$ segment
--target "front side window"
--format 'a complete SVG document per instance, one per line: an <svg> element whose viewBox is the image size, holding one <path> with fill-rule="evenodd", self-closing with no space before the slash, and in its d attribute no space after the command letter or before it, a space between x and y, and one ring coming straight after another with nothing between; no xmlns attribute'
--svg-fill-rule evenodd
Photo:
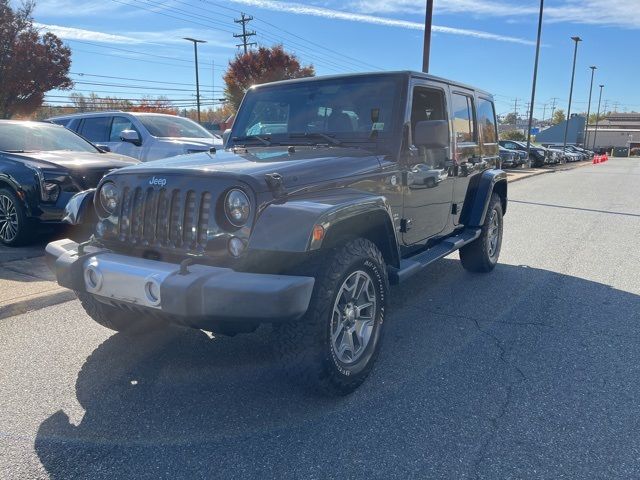
<svg viewBox="0 0 640 480"><path fill-rule="evenodd" d="M247 143L250 136L268 136L273 143L283 142L296 143L295 139L303 143L324 142L321 135L327 135L343 141L352 142L368 142L390 135L393 130L401 126L394 118L397 100L400 95L398 82L395 78L359 77L321 80L262 87L249 91L234 123L232 141L238 143Z"/></svg>
<svg viewBox="0 0 640 480"><path fill-rule="evenodd" d="M452 96L452 114L453 126L457 143L476 143L476 135L474 125L473 102L470 96L454 93Z"/></svg>
<svg viewBox="0 0 640 480"><path fill-rule="evenodd" d="M109 142L118 142L122 140L120 140L121 132L125 130L136 130L133 126L131 121L125 117L115 116L111 125Z"/></svg>
<svg viewBox="0 0 640 480"><path fill-rule="evenodd" d="M195 122L187 118L170 115L137 115L137 119L141 122L153 137L174 138L201 138L214 139L213 135L205 129Z"/></svg>
<svg viewBox="0 0 640 480"><path fill-rule="evenodd" d="M98 153L98 150L92 145L76 134L60 126L42 123L30 122L21 122L19 123L4 123L0 124L0 151L17 152L52 151L66 150L71 151Z"/></svg>
<svg viewBox="0 0 640 480"><path fill-rule="evenodd" d="M111 117L106 116L104 117L90 117L83 120L79 133L88 140L95 143L98 142L104 142L108 141L109 135L109 130L111 121Z"/></svg>
<svg viewBox="0 0 640 480"><path fill-rule="evenodd" d="M484 144L495 144L497 141L497 136L495 118L495 114L493 102L483 98L479 98L477 106L479 128L482 130L482 140Z"/></svg>

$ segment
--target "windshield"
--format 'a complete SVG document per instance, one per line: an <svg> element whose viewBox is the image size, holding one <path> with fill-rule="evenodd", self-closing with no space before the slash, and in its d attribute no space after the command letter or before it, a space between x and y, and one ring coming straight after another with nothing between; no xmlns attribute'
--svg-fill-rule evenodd
<svg viewBox="0 0 640 480"><path fill-rule="evenodd" d="M91 144L76 134L60 126L45 123L27 122L19 123L0 123L0 151L18 152L41 151L50 151L63 150L95 153L99 151Z"/></svg>
<svg viewBox="0 0 640 480"><path fill-rule="evenodd" d="M203 138L210 139L214 138L212 134L192 120L186 118L169 115L137 115L137 117L149 132L152 135L156 137L195 138Z"/></svg>
<svg viewBox="0 0 640 480"><path fill-rule="evenodd" d="M233 127L232 142L243 144L249 142L253 136L268 137L275 143L286 141L292 144L291 138L303 138L300 143L328 143L328 137L348 142L369 142L382 137L388 137L398 126L394 119L397 100L400 93L397 78L373 77L343 78L301 82L270 86L250 90L245 99Z"/></svg>

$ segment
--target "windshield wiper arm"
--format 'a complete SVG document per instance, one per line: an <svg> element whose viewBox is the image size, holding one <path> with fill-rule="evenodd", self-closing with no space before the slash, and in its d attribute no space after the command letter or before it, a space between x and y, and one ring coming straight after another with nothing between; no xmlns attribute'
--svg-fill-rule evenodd
<svg viewBox="0 0 640 480"><path fill-rule="evenodd" d="M266 146L270 146L272 143L268 138L270 137L264 138L263 137L256 135L249 135L245 136L239 137L234 137L231 139L235 142L236 141L241 141L239 142L250 140L254 140L254 139L259 141Z"/></svg>
<svg viewBox="0 0 640 480"><path fill-rule="evenodd" d="M337 145L342 145L341 141L331 136L324 133L318 132L306 132L302 133L293 133L289 134L289 138L303 138L318 137L322 138L332 144Z"/></svg>
<svg viewBox="0 0 640 480"><path fill-rule="evenodd" d="M4 150L5 152L10 153L26 153L26 151L24 150Z"/></svg>

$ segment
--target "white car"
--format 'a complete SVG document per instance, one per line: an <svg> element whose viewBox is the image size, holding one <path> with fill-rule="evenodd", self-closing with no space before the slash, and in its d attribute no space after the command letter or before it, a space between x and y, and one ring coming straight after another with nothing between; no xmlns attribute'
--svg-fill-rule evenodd
<svg viewBox="0 0 640 480"><path fill-rule="evenodd" d="M223 144L222 138L211 133L190 119L173 115L164 114L112 111L102 111L54 117L46 120L66 127L106 150L138 159L144 162L183 154L209 151L212 147L221 148Z"/></svg>

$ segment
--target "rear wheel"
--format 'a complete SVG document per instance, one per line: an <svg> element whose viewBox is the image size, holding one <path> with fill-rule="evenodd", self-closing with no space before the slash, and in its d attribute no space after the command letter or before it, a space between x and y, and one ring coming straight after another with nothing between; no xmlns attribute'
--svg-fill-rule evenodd
<svg viewBox="0 0 640 480"><path fill-rule="evenodd" d="M5 245L10 246L18 246L33 241L36 229L33 220L27 217L26 211L22 203L17 197L13 190L6 188L0 188L0 242Z"/></svg>
<svg viewBox="0 0 640 480"><path fill-rule="evenodd" d="M494 192L491 197L489 205L481 231L481 235L474 241L460 249L460 259L463 267L467 270L473 272L489 272L494 268L498 261L501 248L503 229L503 214L501 201L499 196Z"/></svg>
<svg viewBox="0 0 640 480"><path fill-rule="evenodd" d="M286 372L296 380L301 380L307 385L326 394L345 395L353 391L362 384L372 369L380 349L388 290L386 266L380 252L373 243L365 239L355 239L338 248L332 250L315 273L316 283L307 314L299 321L286 323L277 328L279 351L283 359Z"/></svg>
<svg viewBox="0 0 640 480"><path fill-rule="evenodd" d="M143 334L166 326L167 323L159 319L143 317L139 313L130 311L103 303L96 299L90 294L79 292L76 293L83 307L89 316L97 323L106 328L130 335L134 335Z"/></svg>

